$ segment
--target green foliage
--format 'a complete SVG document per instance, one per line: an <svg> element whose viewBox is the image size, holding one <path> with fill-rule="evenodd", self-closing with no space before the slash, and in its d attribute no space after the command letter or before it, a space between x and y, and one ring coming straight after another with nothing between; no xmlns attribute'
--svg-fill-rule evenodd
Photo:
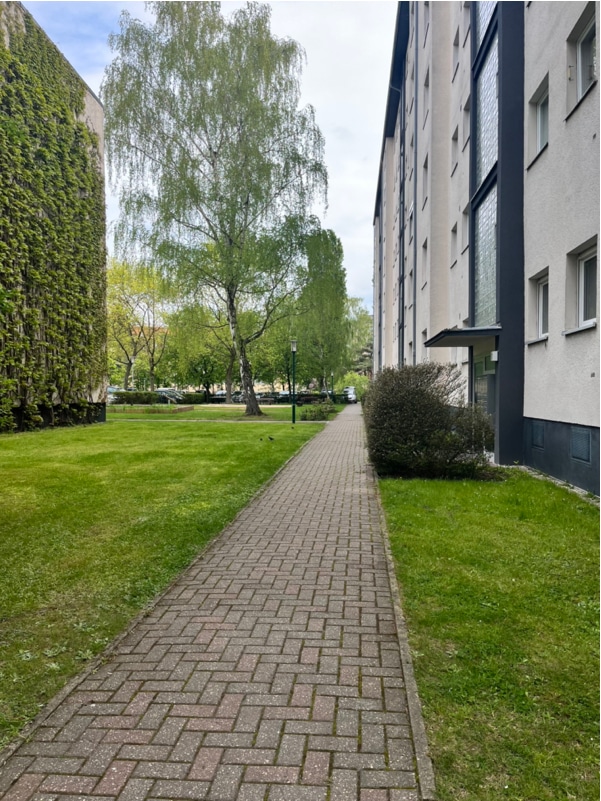
<svg viewBox="0 0 601 801"><path fill-rule="evenodd" d="M300 287L304 240L316 224L311 215L314 201L325 195L327 176L323 158L323 142L312 107L299 108L303 50L294 40L276 38L270 31L270 6L249 2L228 18L222 17L219 3L159 2L150 4L156 18L147 25L123 13L120 32L109 40L116 57L106 71L102 95L105 106L107 153L111 171L120 181L121 222L117 232L121 245L134 244L166 272L187 280L189 292L225 314L250 414L261 414L254 394L248 349L280 316ZM256 316L253 330L245 330L240 318L249 310Z"/></svg>
<svg viewBox="0 0 601 801"><path fill-rule="evenodd" d="M369 457L380 474L429 477L446 476L472 476L488 464L487 450L492 449L493 433L489 419L479 407L465 405L462 398L463 377L454 366L434 363L424 363L419 365L385 369L374 380L364 400L364 407Z"/></svg>
<svg viewBox="0 0 601 801"><path fill-rule="evenodd" d="M154 389L157 373L166 353L169 335L167 324L168 301L172 300L168 286L157 271L144 265L117 261L112 259L107 272L108 350L114 362L120 365L121 381L124 388L128 388L135 366L138 383L142 373L148 380L150 389Z"/></svg>
<svg viewBox="0 0 601 801"><path fill-rule="evenodd" d="M188 404L201 404L206 403L207 399L206 393L203 392L199 393L183 393L183 403Z"/></svg>
<svg viewBox="0 0 601 801"><path fill-rule="evenodd" d="M307 256L307 277L298 304L299 315L295 325L298 343L298 355L297 378L301 384L308 384L315 378L321 388L329 387L331 373L337 373L344 366L348 336L348 323L346 311L346 274L343 264L343 249L340 241L332 230L320 230L308 237L306 246Z"/></svg>
<svg viewBox="0 0 601 801"><path fill-rule="evenodd" d="M373 366L373 316L365 307L362 300L358 298L349 298L347 302L347 308L349 335L348 346L348 360L353 372L371 377ZM357 386L357 381L349 384Z"/></svg>
<svg viewBox="0 0 601 801"><path fill-rule="evenodd" d="M346 372L343 377L336 382L336 394L341 394L343 388L347 386L354 386L356 391L358 401L362 402L370 386L371 381L367 375L354 372Z"/></svg>
<svg viewBox="0 0 601 801"><path fill-rule="evenodd" d="M159 395L155 392L131 391L123 391L114 393L117 403L133 406L134 405L151 405L159 402Z"/></svg>
<svg viewBox="0 0 601 801"><path fill-rule="evenodd" d="M104 198L98 142L84 122L84 84L27 13L14 4L0 5L0 27L8 32L8 48L4 36L0 34L0 151L3 165L0 171L0 431L13 430L18 419L22 428L38 427L44 420L38 408L69 405L92 399L93 392L100 387L106 372L105 342L106 332L105 299Z"/></svg>
<svg viewBox="0 0 601 801"><path fill-rule="evenodd" d="M328 420L330 416L336 413L336 409L334 405L331 401L327 400L322 402L305 406L300 410L300 419L304 421L317 421Z"/></svg>

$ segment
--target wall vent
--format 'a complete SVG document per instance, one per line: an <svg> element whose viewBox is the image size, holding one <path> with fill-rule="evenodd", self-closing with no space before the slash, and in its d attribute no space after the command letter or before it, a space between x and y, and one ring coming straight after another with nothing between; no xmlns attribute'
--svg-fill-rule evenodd
<svg viewBox="0 0 601 801"><path fill-rule="evenodd" d="M571 457L576 460L588 463L591 463L591 439L590 430L579 427L571 427Z"/></svg>
<svg viewBox="0 0 601 801"><path fill-rule="evenodd" d="M531 429L532 447L544 449L544 444L545 425L543 421L532 420Z"/></svg>

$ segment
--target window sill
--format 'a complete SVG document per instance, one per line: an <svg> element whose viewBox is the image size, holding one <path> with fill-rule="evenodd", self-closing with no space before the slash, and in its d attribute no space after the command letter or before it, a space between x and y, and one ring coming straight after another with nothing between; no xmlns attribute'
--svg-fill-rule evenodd
<svg viewBox="0 0 601 801"><path fill-rule="evenodd" d="M537 162L540 157L548 148L548 141L537 153L534 157L530 162L526 168L526 172L527 171Z"/></svg>
<svg viewBox="0 0 601 801"><path fill-rule="evenodd" d="M593 320L588 322L584 323L579 327L563 331L562 332L562 336L568 336L579 333L584 331L593 329L597 327L597 320Z"/></svg>
<svg viewBox="0 0 601 801"><path fill-rule="evenodd" d="M566 123L580 106L591 92L597 84L597 79L595 79L578 100L572 109L568 113L565 119Z"/></svg>
<svg viewBox="0 0 601 801"><path fill-rule="evenodd" d="M548 334L547 334L542 335L542 336L532 340L525 342L526 346L529 346L548 341Z"/></svg>

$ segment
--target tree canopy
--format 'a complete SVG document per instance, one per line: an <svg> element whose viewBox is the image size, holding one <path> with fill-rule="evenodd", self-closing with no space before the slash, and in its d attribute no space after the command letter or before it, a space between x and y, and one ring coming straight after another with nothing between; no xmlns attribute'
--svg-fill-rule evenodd
<svg viewBox="0 0 601 801"><path fill-rule="evenodd" d="M250 415L260 413L253 389L247 348L280 318L303 285L306 237L319 226L312 213L314 203L326 195L327 175L323 159L323 141L312 107L299 108L300 82L304 53L296 41L276 38L270 31L270 6L250 3L225 19L217 2L149 3L156 17L150 25L122 13L119 32L109 40L115 56L105 74L102 90L106 119L106 140L110 175L119 188L121 215L116 238L123 247L132 247L171 275L186 279L207 305L217 305L225 312ZM256 324L252 330L241 331L240 315L252 311Z"/></svg>

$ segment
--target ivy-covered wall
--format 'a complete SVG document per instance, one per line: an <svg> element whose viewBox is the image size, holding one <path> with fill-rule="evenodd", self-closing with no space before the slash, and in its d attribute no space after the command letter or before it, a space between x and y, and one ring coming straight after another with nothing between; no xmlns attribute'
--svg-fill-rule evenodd
<svg viewBox="0 0 601 801"><path fill-rule="evenodd" d="M90 420L101 408L106 374L105 217L101 138L92 129L90 110L102 121L102 107L61 54L19 3L1 3L0 8L0 431L30 428L47 423L68 422L79 416Z"/></svg>

